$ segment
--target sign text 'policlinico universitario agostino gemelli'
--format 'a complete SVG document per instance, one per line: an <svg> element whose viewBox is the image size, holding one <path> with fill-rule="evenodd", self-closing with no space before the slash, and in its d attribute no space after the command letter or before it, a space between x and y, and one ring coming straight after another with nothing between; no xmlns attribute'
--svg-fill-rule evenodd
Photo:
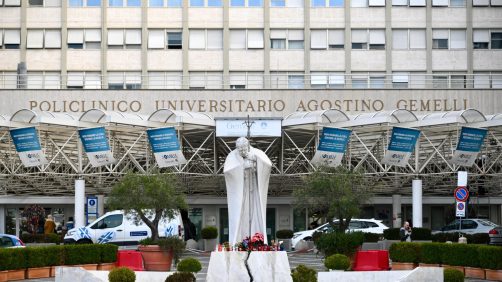
<svg viewBox="0 0 502 282"><path fill-rule="evenodd" d="M177 137L176 131L174 127L163 128L151 129L147 130L149 141L157 163L160 168L168 167L186 163L186 160L181 152L179 143Z"/></svg>
<svg viewBox="0 0 502 282"><path fill-rule="evenodd" d="M312 160L312 163L322 164L333 167L340 165L348 142L350 138L351 132L350 130L344 129L324 127L321 136L319 143L318 149L315 154Z"/></svg>
<svg viewBox="0 0 502 282"><path fill-rule="evenodd" d="M10 130L10 134L16 149L18 153L22 163L26 167L30 167L42 165L49 163L45 156L42 150L37 131L35 127L28 127L24 128L14 129Z"/></svg>
<svg viewBox="0 0 502 282"><path fill-rule="evenodd" d="M393 127L391 138L388 148L381 163L403 167L407 165L410 157L415 147L417 141L420 135L420 131L418 130L409 128Z"/></svg>
<svg viewBox="0 0 502 282"><path fill-rule="evenodd" d="M104 127L98 127L94 128L83 129L79 130L79 134L82 144L90 162L93 167L97 167L114 163L115 161L109 145L108 139L106 135L106 131Z"/></svg>

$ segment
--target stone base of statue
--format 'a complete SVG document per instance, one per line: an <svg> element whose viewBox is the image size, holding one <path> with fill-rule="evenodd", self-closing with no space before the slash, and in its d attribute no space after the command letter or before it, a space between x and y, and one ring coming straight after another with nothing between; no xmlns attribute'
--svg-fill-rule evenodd
<svg viewBox="0 0 502 282"><path fill-rule="evenodd" d="M292 282L290 266L286 252L280 251L254 251L249 253L249 258L247 261L248 266L254 281ZM227 252L212 252L211 255L207 274L206 281L211 282L232 282L236 281L249 282L250 278L245 263L248 256L248 252L231 251Z"/></svg>

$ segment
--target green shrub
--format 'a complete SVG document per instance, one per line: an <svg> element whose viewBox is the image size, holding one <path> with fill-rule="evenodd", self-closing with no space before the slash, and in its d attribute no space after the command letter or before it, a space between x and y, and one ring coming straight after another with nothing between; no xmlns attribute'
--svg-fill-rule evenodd
<svg viewBox="0 0 502 282"><path fill-rule="evenodd" d="M473 245L453 243L451 244L445 244L442 248L442 255L441 259L443 264L455 266L464 266L477 267L479 266L478 253L477 248L478 250L478 245Z"/></svg>
<svg viewBox="0 0 502 282"><path fill-rule="evenodd" d="M177 266L177 270L181 272L190 272L195 273L199 272L202 268L202 267L201 263L197 259L190 257L189 257L180 261Z"/></svg>
<svg viewBox="0 0 502 282"><path fill-rule="evenodd" d="M205 226L201 231L201 237L204 239L216 239L218 236L218 231L216 227L212 226Z"/></svg>
<svg viewBox="0 0 502 282"><path fill-rule="evenodd" d="M26 234L22 234L20 239L25 243L52 243L59 244L63 242L63 236L59 235L55 233L49 234L34 234L36 235L24 233Z"/></svg>
<svg viewBox="0 0 502 282"><path fill-rule="evenodd" d="M135 272L126 267L119 267L111 270L108 275L109 282L133 282L137 279L136 278Z"/></svg>
<svg viewBox="0 0 502 282"><path fill-rule="evenodd" d="M43 247L47 249L46 258L46 264L47 266L51 266L64 265L64 248L63 244L58 246L51 246Z"/></svg>
<svg viewBox="0 0 502 282"><path fill-rule="evenodd" d="M90 264L100 263L101 259L101 253L99 245L86 244L84 245L71 245L65 246L64 251L64 264L67 265Z"/></svg>
<svg viewBox="0 0 502 282"><path fill-rule="evenodd" d="M418 263L419 259L420 249L420 243L402 242L398 242L400 243L395 243L391 245L389 251L389 255L393 262Z"/></svg>
<svg viewBox="0 0 502 282"><path fill-rule="evenodd" d="M292 230L284 229L282 230L278 230L276 233L276 237L279 239L291 239L293 237L294 233Z"/></svg>
<svg viewBox="0 0 502 282"><path fill-rule="evenodd" d="M502 270L502 247L496 246L478 246L478 253L479 263L481 268L497 270Z"/></svg>
<svg viewBox="0 0 502 282"><path fill-rule="evenodd" d="M460 270L448 268L446 269L444 269L444 282L463 282L464 280L464 275Z"/></svg>
<svg viewBox="0 0 502 282"><path fill-rule="evenodd" d="M419 262L429 264L441 264L442 262L441 255L443 251L443 249L444 243L422 243L421 245Z"/></svg>
<svg viewBox="0 0 502 282"><path fill-rule="evenodd" d="M196 279L194 275L190 272L175 272L175 273L171 275L166 278L165 282L192 282L196 281Z"/></svg>
<svg viewBox="0 0 502 282"><path fill-rule="evenodd" d="M385 239L390 240L400 240L400 233L399 235L400 228L390 228L385 230L384 230L383 234Z"/></svg>
<svg viewBox="0 0 502 282"><path fill-rule="evenodd" d="M293 280L293 282L317 282L316 270L309 268L304 265L300 264L293 270L291 275Z"/></svg>
<svg viewBox="0 0 502 282"><path fill-rule="evenodd" d="M173 257L175 265L179 262L179 259L185 249L185 242L181 239L176 236L168 236L170 237L160 238L157 242L157 244L162 248L166 250L172 250L173 254Z"/></svg>
<svg viewBox="0 0 502 282"><path fill-rule="evenodd" d="M358 248L362 245L364 236L362 232L354 232L350 233L338 232L329 232L321 235L319 239L316 242L315 240L317 249L322 252L327 256L338 253L350 256L355 253Z"/></svg>
<svg viewBox="0 0 502 282"><path fill-rule="evenodd" d="M326 258L324 264L327 269L340 270L348 270L351 264L350 259L346 256L342 254L335 254Z"/></svg>
<svg viewBox="0 0 502 282"><path fill-rule="evenodd" d="M100 253L101 263L109 263L116 262L117 260L118 245L108 244L99 244Z"/></svg>
<svg viewBox="0 0 502 282"><path fill-rule="evenodd" d="M412 228L412 240L432 240L431 231L430 229L426 228L414 228L416 227Z"/></svg>
<svg viewBox="0 0 502 282"><path fill-rule="evenodd" d="M0 270L13 270L22 269L26 268L26 257L24 254L24 248L0 248Z"/></svg>
<svg viewBox="0 0 502 282"><path fill-rule="evenodd" d="M364 237L364 242L375 242L375 243L379 241L380 237L382 236L381 234L369 233L363 233Z"/></svg>
<svg viewBox="0 0 502 282"><path fill-rule="evenodd" d="M43 247L28 247L24 248L24 254L26 258L27 268L31 268L42 267L48 266L46 259L48 251L47 248Z"/></svg>

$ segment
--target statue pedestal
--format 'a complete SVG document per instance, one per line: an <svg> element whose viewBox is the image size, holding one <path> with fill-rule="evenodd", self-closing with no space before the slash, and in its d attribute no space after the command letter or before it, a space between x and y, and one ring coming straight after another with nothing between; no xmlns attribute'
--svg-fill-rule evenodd
<svg viewBox="0 0 502 282"><path fill-rule="evenodd" d="M288 259L286 252L278 251L255 251L250 253L248 261L248 265L255 282L256 281L292 282L291 272ZM245 261L247 257L247 252L230 251L232 252L212 252L211 254L206 281L211 282L230 282L237 281L248 282L250 279L245 265Z"/></svg>

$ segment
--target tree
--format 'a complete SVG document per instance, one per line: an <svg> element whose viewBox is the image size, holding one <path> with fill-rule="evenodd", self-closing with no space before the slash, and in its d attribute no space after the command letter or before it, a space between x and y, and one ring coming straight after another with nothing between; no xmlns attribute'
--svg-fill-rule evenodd
<svg viewBox="0 0 502 282"><path fill-rule="evenodd" d="M293 191L294 201L295 208L308 210L310 214L317 213L326 218L332 227L341 231L346 230L351 219L359 214L360 208L369 198L368 190L364 183L364 176L360 172L348 169L341 166L335 168L325 167L319 167L316 171L305 177L305 186L298 188ZM334 218L339 219L338 225L333 222Z"/></svg>
<svg viewBox="0 0 502 282"><path fill-rule="evenodd" d="M24 209L24 210L21 215L26 218L26 222L28 231L29 232L34 236L37 232L40 224L45 217L45 212L44 208L38 205L34 204Z"/></svg>
<svg viewBox="0 0 502 282"><path fill-rule="evenodd" d="M132 173L128 173L121 181L114 186L109 196L107 203L108 207L112 209L123 209L127 216L131 216L136 222L143 221L151 230L151 239L155 241L158 239L158 225L161 220L168 220L173 219L180 209L186 209L187 206L183 190L176 176L172 174L154 174L144 175Z"/></svg>

